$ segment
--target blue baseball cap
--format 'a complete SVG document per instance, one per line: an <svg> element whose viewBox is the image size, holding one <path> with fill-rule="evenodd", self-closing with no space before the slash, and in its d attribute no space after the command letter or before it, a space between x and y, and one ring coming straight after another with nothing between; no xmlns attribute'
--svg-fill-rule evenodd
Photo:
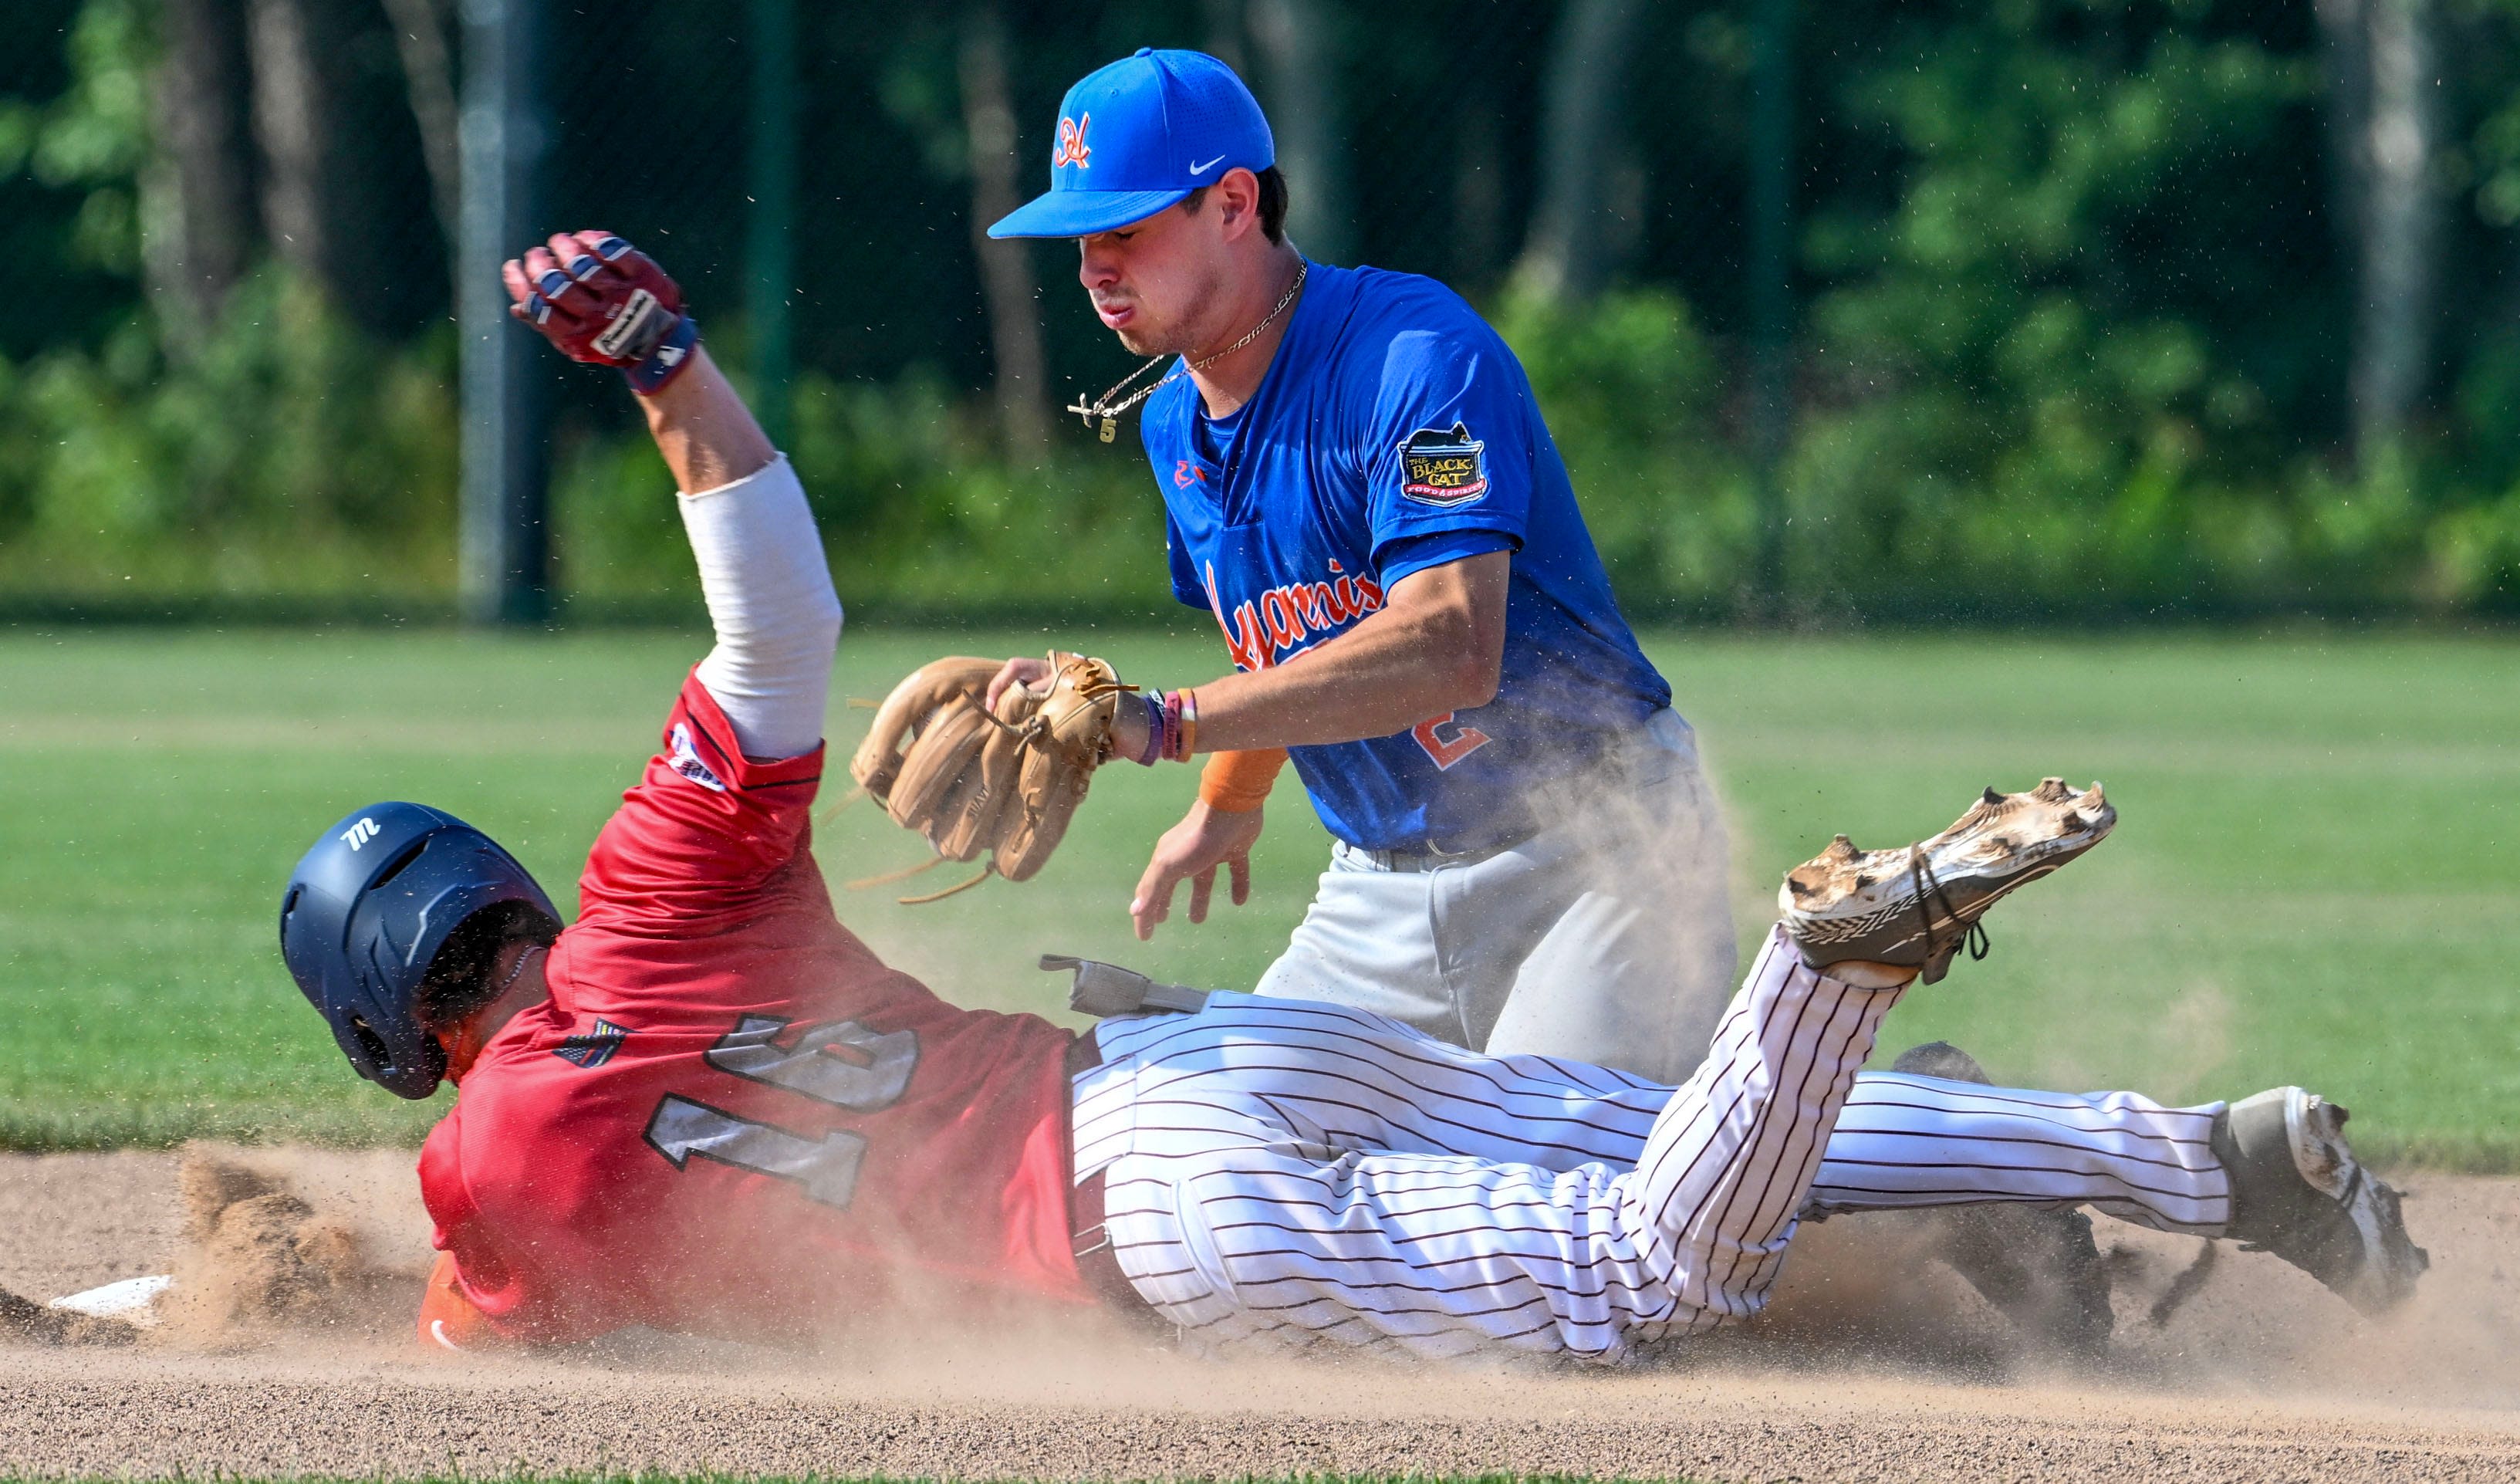
<svg viewBox="0 0 2520 1484"><path fill-rule="evenodd" d="M989 227L990 238L1076 238L1120 228L1164 210L1236 166L1263 170L1275 164L1274 137L1255 98L1232 68L1214 57L1193 51L1143 48L1129 58L1104 66L1071 87L1062 101L1054 150L1052 189Z"/></svg>

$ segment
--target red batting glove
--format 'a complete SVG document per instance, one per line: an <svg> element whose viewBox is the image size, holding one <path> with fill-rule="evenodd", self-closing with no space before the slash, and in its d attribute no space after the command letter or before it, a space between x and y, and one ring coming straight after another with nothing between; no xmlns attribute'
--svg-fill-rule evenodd
<svg viewBox="0 0 2520 1484"><path fill-rule="evenodd" d="M502 277L513 300L511 312L575 361L619 367L639 394L653 395L690 364L698 339L697 323L685 312L680 288L650 258L608 231L558 234L503 266Z"/></svg>

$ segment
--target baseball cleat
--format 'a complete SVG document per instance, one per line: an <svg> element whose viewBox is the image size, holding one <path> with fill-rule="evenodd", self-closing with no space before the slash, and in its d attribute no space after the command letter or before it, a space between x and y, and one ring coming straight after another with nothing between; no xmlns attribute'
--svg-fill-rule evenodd
<svg viewBox="0 0 2520 1484"><path fill-rule="evenodd" d="M1992 1086L1992 1079L1973 1056L1946 1041L1935 1041L1917 1045L1901 1054L1891 1064L1890 1070L1895 1073Z"/></svg>
<svg viewBox="0 0 2520 1484"><path fill-rule="evenodd" d="M2105 1353L2114 1327L2110 1279L2098 1253L2090 1217L2070 1205L2051 1202L1984 1202L1924 1212L1938 1239L1934 1253L2031 1339L2078 1356L2096 1356ZM1913 1047L1893 1061L1891 1072L1985 1085L1993 1082L1973 1057L1945 1041Z"/></svg>
<svg viewBox="0 0 2520 1484"><path fill-rule="evenodd" d="M1929 839L1901 849L1861 851L1842 833L1819 856L1788 873L1778 897L1784 927L1807 961L1819 968L1850 959L1918 968L1925 983L1938 982L1963 944L1974 960L1985 957L1988 941L1979 921L1999 898L2060 868L2106 836L2117 819L2097 783L2080 791L2051 776L2030 791L2007 794L1989 788L1954 825Z"/></svg>
<svg viewBox="0 0 2520 1484"><path fill-rule="evenodd" d="M2428 1252L2412 1243L2403 1221L2400 1193L2362 1167L2342 1135L2347 1110L2298 1087L2282 1087L2232 1103L2215 1121L2210 1141L2229 1179L2231 1214L2226 1233L2246 1250L2266 1250L2306 1271L2365 1315L2379 1315L2405 1301L2429 1264Z"/></svg>

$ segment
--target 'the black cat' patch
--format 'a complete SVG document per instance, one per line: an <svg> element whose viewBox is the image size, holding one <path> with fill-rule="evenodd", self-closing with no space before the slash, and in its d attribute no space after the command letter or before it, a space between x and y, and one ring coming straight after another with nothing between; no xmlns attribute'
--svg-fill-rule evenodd
<svg viewBox="0 0 2520 1484"><path fill-rule="evenodd" d="M1489 488L1484 469L1484 442L1473 438L1465 424L1458 422L1449 429L1423 428L1412 432L1400 445L1404 497L1419 503L1441 507L1460 506L1481 498Z"/></svg>

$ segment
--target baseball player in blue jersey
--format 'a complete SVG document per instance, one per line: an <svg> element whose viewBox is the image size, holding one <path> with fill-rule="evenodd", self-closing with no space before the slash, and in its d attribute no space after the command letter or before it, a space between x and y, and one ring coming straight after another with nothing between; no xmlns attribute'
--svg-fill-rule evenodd
<svg viewBox="0 0 2520 1484"><path fill-rule="evenodd" d="M1289 754L1335 846L1314 903L1257 992L1372 1010L1474 1051L1558 1055L1675 1082L1704 1055L1734 972L1726 839L1688 727L1619 611L1557 452L1515 355L1457 293L1420 276L1309 262L1282 234L1285 191L1262 111L1230 67L1197 52L1143 50L1079 81L1061 104L1051 190L993 226L991 236L1077 239L1081 278L1102 320L1133 353L1166 358L1079 411L1110 440L1119 415L1143 400L1142 439L1165 501L1174 594L1220 624L1236 673L1125 709L1117 752L1147 760L1212 752L1198 803L1157 845L1131 906L1142 938L1167 917L1176 886L1191 882L1190 919L1202 922L1220 865L1242 902L1268 785ZM989 693L1049 679L1045 661L1011 660Z"/></svg>

